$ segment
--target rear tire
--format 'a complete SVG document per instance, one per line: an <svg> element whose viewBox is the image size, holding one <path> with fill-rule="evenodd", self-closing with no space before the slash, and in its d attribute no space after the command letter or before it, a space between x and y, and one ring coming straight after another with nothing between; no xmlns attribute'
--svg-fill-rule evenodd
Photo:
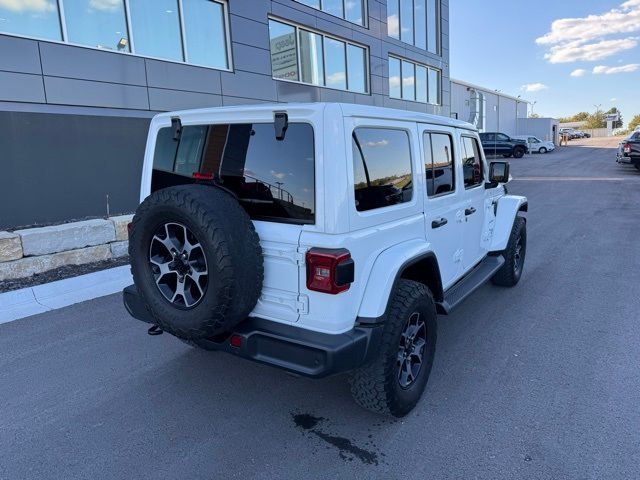
<svg viewBox="0 0 640 480"><path fill-rule="evenodd" d="M520 147L515 147L513 151L513 157L516 158L521 158L524 156L525 152L524 148Z"/></svg>
<svg viewBox="0 0 640 480"><path fill-rule="evenodd" d="M499 286L512 287L518 283L521 277L526 253L526 222L524 218L516 215L507 247L502 253L505 259L505 263L491 279L492 283Z"/></svg>
<svg viewBox="0 0 640 480"><path fill-rule="evenodd" d="M540 155L541 154L545 154L547 153L547 149L545 147L541 147L539 150Z"/></svg>
<svg viewBox="0 0 640 480"><path fill-rule="evenodd" d="M435 303L430 290L424 285L414 281L401 279L391 299L377 355L370 363L352 372L350 381L353 398L361 406L371 411L401 417L410 412L418 402L424 390L433 364L437 335L437 323Z"/></svg>

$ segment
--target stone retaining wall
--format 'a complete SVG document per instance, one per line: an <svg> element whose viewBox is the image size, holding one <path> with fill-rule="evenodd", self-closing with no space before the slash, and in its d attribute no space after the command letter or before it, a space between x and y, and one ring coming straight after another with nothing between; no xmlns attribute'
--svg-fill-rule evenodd
<svg viewBox="0 0 640 480"><path fill-rule="evenodd" d="M132 220L132 214L123 216L69 223L60 225L19 230L12 232L0 232L0 281L27 277L66 265L78 265L122 257L128 255L128 237L127 224Z"/></svg>

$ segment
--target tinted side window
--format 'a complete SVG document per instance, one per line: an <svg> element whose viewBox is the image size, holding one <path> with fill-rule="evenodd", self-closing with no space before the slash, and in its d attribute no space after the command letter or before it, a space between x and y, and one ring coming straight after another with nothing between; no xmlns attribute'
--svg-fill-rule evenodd
<svg viewBox="0 0 640 480"><path fill-rule="evenodd" d="M465 188L469 188L474 187L482 183L483 179L483 166L478 143L476 139L474 138L463 136L462 141L463 150L462 153L462 159L464 179Z"/></svg>
<svg viewBox="0 0 640 480"><path fill-rule="evenodd" d="M496 140L499 141L508 141L510 140L508 136L507 135L498 133L497 135L496 133Z"/></svg>
<svg viewBox="0 0 640 480"><path fill-rule="evenodd" d="M425 166L427 185L427 193L429 197L446 193L455 191L452 141L450 136L446 134L436 133L424 133Z"/></svg>
<svg viewBox="0 0 640 480"><path fill-rule="evenodd" d="M407 131L378 128L357 128L353 133L352 138L355 202L357 211L365 211L410 201L412 197L412 181L411 158L409 139Z"/></svg>
<svg viewBox="0 0 640 480"><path fill-rule="evenodd" d="M259 124L233 124L189 126L184 127L180 141L174 141L171 128L164 128L159 131L155 151L152 191L174 185L194 183L193 173L198 173L210 176L237 195L241 203L252 219L298 223L313 223L315 218L315 204L314 141L313 130L310 125L301 123L290 123L283 141L276 141L273 123Z"/></svg>
<svg viewBox="0 0 640 480"><path fill-rule="evenodd" d="M481 134L481 139L483 142L486 141L496 141L495 134L491 133L483 133L485 134Z"/></svg>

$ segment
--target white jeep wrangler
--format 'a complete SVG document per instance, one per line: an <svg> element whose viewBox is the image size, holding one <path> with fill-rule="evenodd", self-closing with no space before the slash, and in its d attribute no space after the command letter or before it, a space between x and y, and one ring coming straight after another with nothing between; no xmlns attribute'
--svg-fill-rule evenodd
<svg viewBox="0 0 640 480"><path fill-rule="evenodd" d="M446 315L489 278L497 285L514 286L521 277L526 247L526 221L517 212L527 211L527 198L507 194L504 184L510 179L508 162L486 164L476 129L470 124L438 116L359 105L316 103L226 107L159 114L151 122L142 176L141 203L130 227L130 257L135 284L124 290L124 301L130 315L152 324L150 333L169 332L193 345L210 350L221 350L313 378L350 370L353 397L365 408L402 417L416 405L425 387L434 358L437 330L436 314Z"/></svg>

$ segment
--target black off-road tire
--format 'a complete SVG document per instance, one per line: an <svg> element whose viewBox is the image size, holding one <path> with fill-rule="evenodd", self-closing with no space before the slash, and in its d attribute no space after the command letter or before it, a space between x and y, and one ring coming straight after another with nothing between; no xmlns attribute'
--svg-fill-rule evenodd
<svg viewBox="0 0 640 480"><path fill-rule="evenodd" d="M512 287L518 283L521 277L525 260L527 239L526 230L526 220L522 217L516 215L507 247L502 253L505 259L505 263L491 279L492 283L499 286Z"/></svg>
<svg viewBox="0 0 640 480"><path fill-rule="evenodd" d="M401 417L410 412L418 402L424 390L433 364L437 335L437 319L435 303L430 290L424 285L414 281L401 279L398 283L390 302L378 351L374 359L368 364L352 372L350 380L351 390L354 400L361 406L374 412ZM426 324L426 340L422 364L413 383L407 389L401 386L399 378L399 349L403 332L411 316L418 311Z"/></svg>
<svg viewBox="0 0 640 480"><path fill-rule="evenodd" d="M248 215L231 194L219 188L203 185L184 185L163 189L152 193L138 208L133 220L129 243L129 251L134 281L149 311L160 328L182 339L195 340L219 334L230 330L247 316L255 306L261 291L263 278L263 258L258 236ZM173 222L186 226L195 236L203 249L208 271L207 283L200 300L190 308L182 308L165 298L156 284L150 261L150 245L155 233L161 226Z"/></svg>
<svg viewBox="0 0 640 480"><path fill-rule="evenodd" d="M525 154L525 149L522 147L515 147L513 151L513 157L516 158L522 158Z"/></svg>

